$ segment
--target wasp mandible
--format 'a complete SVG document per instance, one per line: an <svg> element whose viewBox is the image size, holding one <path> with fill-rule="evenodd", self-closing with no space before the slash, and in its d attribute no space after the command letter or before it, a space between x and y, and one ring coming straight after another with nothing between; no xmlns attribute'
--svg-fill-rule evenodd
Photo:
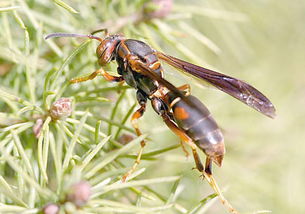
<svg viewBox="0 0 305 214"><path fill-rule="evenodd" d="M225 152L225 148L223 135L216 122L209 111L201 101L190 94L190 87L188 84L176 87L164 78L164 72L160 60L182 71L204 80L218 89L230 95L265 115L272 118L275 116L275 109L273 105L266 96L250 85L240 80L193 64L155 50L145 43L141 41L133 39L126 39L122 34L108 35L106 32L106 37L102 38L91 35L87 35L63 33L54 33L48 35L46 39L53 37L86 37L92 39L98 40L100 43L96 50L99 65L102 67L86 77L78 78L71 80L71 83L77 83L93 79L100 74L108 81L121 82L125 81L130 86L136 89L137 99L140 106L132 116L131 121L137 135L140 136L141 132L137 123L138 119L144 115L147 101L150 100L153 108L157 114L161 116L166 124L176 135L180 137L182 144L185 143L191 147L197 169L202 172L217 193L222 196L212 176L212 162L221 167ZM119 76L112 76L103 69L103 66L114 60L118 63L117 72ZM144 139L136 160L132 168L122 178L123 182L135 170L140 161L143 150L146 143ZM196 150L198 148L206 154L206 159L205 166L203 166Z"/></svg>

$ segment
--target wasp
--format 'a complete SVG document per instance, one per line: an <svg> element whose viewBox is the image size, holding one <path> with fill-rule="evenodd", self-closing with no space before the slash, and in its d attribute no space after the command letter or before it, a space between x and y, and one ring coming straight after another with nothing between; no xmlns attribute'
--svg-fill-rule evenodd
<svg viewBox="0 0 305 214"><path fill-rule="evenodd" d="M172 84L164 78L164 69L162 68L161 61L166 63L181 71L192 75L207 82L218 89L230 95L263 114L272 118L275 116L275 108L268 98L252 86L240 80L190 63L158 51L154 50L147 44L141 41L133 39L128 39L120 34L110 35L106 34L105 38L101 38L93 35L89 35L62 33L55 33L47 35L46 39L53 37L85 37L97 40L100 42L96 50L99 65L102 67L86 77L72 79L70 83L77 83L93 79L100 74L108 81L121 82L125 82L130 86L137 90L136 95L139 107L132 116L131 122L138 136L142 134L137 123L138 119L143 116L146 108L147 101L149 100L155 112L160 115L165 123L181 140L182 147L184 143L191 147L197 169L207 177L218 194L221 195L220 191L212 179L212 162L221 167L225 152L224 137L218 125L205 105L198 99L190 94L190 86L187 84L177 87ZM141 143L141 148L134 164L130 170L123 177L123 181L135 170L140 161L146 143L144 139ZM117 70L118 76L111 75L102 68L113 60L117 62ZM205 166L202 164L196 149L198 148L203 151L206 156Z"/></svg>

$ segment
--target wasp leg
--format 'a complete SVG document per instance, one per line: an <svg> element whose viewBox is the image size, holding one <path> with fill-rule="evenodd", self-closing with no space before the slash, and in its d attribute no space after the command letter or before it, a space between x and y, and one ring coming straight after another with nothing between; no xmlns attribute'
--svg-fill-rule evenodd
<svg viewBox="0 0 305 214"><path fill-rule="evenodd" d="M223 205L226 206L230 213L237 214L239 214L239 212L234 208L233 207L229 202L223 195L214 177L210 174L206 173L206 171L202 171L203 175L206 179L210 185L216 193L218 196Z"/></svg>
<svg viewBox="0 0 305 214"><path fill-rule="evenodd" d="M186 92L185 96L188 96L192 93L190 91L191 89L189 84L185 84L179 87L176 87L180 90Z"/></svg>
<svg viewBox="0 0 305 214"><path fill-rule="evenodd" d="M72 84L86 81L94 79L98 74L100 74L108 81L118 82L122 82L124 80L122 76L113 76L108 73L102 68L101 68L87 76L83 77L81 77L70 80L70 84L71 82Z"/></svg>
<svg viewBox="0 0 305 214"><path fill-rule="evenodd" d="M224 206L228 209L230 213L237 214L239 214L239 212L234 208L233 207L229 202L223 195L215 179L212 174L212 161L210 157L207 157L206 160L205 166L205 170L203 171L202 172L203 177L207 180L210 185L217 194L220 200Z"/></svg>
<svg viewBox="0 0 305 214"><path fill-rule="evenodd" d="M171 120L170 119L167 115L162 115L163 119L167 126L179 137L180 137L181 141L182 141L187 144L191 147L195 163L198 170L198 171L202 172L204 169L199 156L196 149L197 148L196 146L188 135L182 130Z"/></svg>
<svg viewBox="0 0 305 214"><path fill-rule="evenodd" d="M193 142L191 138L182 130L175 124L171 118L171 113L170 113L168 108L162 100L158 98L152 98L152 105L154 109L163 119L163 120L166 124L176 135L180 137L181 142L187 143L187 144L191 146L193 152L196 165L196 167L200 172L203 171L203 166L198 155L196 151L196 146Z"/></svg>
<svg viewBox="0 0 305 214"><path fill-rule="evenodd" d="M183 142L187 143L192 149L193 155L195 161L196 167L202 174L214 191L215 191L218 196L220 200L229 211L230 212L234 214L238 214L238 211L233 208L233 207L227 200L223 195L215 179L212 174L211 170L212 162L210 158L207 158L205 171L204 169L203 171L203 166L202 164L199 156L196 149L196 145L189 138L185 133L176 126L174 122L170 121L167 116L167 118L163 118L168 127L177 135L183 140L187 139L187 140Z"/></svg>
<svg viewBox="0 0 305 214"><path fill-rule="evenodd" d="M146 105L147 99L146 95L141 91L139 89L137 92L137 98L139 105L140 103L140 107L132 116L131 121L132 125L136 132L137 136L141 136L142 134L139 128L138 124L138 120L144 113L146 109ZM126 173L123 175L122 180L124 182L126 181L127 177L133 173L138 165L140 164L141 157L145 146L146 144L145 140L142 140L140 144L141 146L140 151L139 151L136 159L134 164L130 170Z"/></svg>
<svg viewBox="0 0 305 214"><path fill-rule="evenodd" d="M205 168L205 173L208 175L212 175L212 161L210 157L206 157Z"/></svg>
<svg viewBox="0 0 305 214"><path fill-rule="evenodd" d="M181 139L180 142L182 149L188 159L189 156L189 153L185 147L184 143Z"/></svg>
<svg viewBox="0 0 305 214"><path fill-rule="evenodd" d="M82 82L94 79L100 72L101 74L101 71L99 70L96 71L87 76L76 78L70 80L69 82L73 84L76 83Z"/></svg>
<svg viewBox="0 0 305 214"><path fill-rule="evenodd" d="M124 81L123 77L121 76L115 76L111 75L105 71L105 70L101 68L101 74L107 81L116 82L120 82Z"/></svg>
<svg viewBox="0 0 305 214"><path fill-rule="evenodd" d="M161 104L159 103L163 101L158 101L158 99L152 99L152 103L155 110L160 110L158 113L161 115L164 121L169 128L178 136L179 136L182 141L186 143L191 147L196 166L196 167L202 174L206 179L210 186L211 186L218 196L220 200L227 208L230 212L234 214L239 214L225 198L222 194L218 186L216 181L212 175L211 170L211 166L212 162L208 156L206 164L207 167L204 171L204 169L199 156L196 149L197 148L196 144L194 144L191 138L182 130L175 124L175 122L170 119L170 112L166 111L160 107L162 103Z"/></svg>

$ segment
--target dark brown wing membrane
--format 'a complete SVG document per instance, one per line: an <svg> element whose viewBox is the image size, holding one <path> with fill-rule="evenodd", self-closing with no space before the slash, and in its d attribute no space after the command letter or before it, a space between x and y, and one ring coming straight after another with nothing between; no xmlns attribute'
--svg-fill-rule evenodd
<svg viewBox="0 0 305 214"><path fill-rule="evenodd" d="M160 52L156 52L159 59L163 60L170 65L174 67L190 74L198 78L206 81L220 90L225 92L244 103L249 106L262 113L269 117L274 118L275 116L275 109L273 105L268 98L256 89L250 85L242 81L226 75L192 64L187 62L165 54Z"/></svg>

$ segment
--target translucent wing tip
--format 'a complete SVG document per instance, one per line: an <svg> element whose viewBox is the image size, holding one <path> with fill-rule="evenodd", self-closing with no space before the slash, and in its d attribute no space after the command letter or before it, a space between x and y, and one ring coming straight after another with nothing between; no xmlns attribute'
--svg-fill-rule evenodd
<svg viewBox="0 0 305 214"><path fill-rule="evenodd" d="M273 119L276 117L276 110L274 106L272 106L274 105L270 103L267 109L265 109L267 110L261 113L263 113L267 116Z"/></svg>
<svg viewBox="0 0 305 214"><path fill-rule="evenodd" d="M264 96L260 98L265 98L262 100L255 97L250 96L245 100L240 100L249 106L253 108L259 112L271 118L275 118L276 116L276 110L273 104L265 97Z"/></svg>

